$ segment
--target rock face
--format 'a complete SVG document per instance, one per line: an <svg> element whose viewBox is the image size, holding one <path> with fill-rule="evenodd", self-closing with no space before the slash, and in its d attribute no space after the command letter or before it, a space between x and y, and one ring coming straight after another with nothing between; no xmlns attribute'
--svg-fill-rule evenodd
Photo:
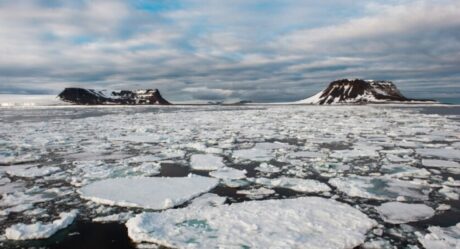
<svg viewBox="0 0 460 249"><path fill-rule="evenodd" d="M79 88L66 88L57 96L63 101L81 105L170 105L171 103L164 99L161 95L158 89L148 89L132 91L124 90L113 91L103 90L98 90Z"/></svg>
<svg viewBox="0 0 460 249"><path fill-rule="evenodd" d="M399 102L412 101L429 101L427 100L416 100L407 98L403 96L394 84L390 81L379 81L356 79L352 80L346 79L341 79L343 80L332 81L326 89L311 97L300 101L297 103L308 104L321 104L319 105L328 104L353 103L377 103L397 101Z"/></svg>

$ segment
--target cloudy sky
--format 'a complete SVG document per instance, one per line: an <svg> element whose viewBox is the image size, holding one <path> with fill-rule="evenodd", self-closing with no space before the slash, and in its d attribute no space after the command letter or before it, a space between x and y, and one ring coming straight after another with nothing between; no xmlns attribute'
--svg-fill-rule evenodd
<svg viewBox="0 0 460 249"><path fill-rule="evenodd" d="M330 81L341 78L392 79L406 95L413 97L426 97L444 99L460 98L460 0L434 0L430 1L390 0L368 1L334 0L327 1L307 0L119 0L0 0L0 93L37 94L55 94L67 86L120 89L159 88L167 99L175 101L204 100L248 100L268 102L298 100L313 94L326 86Z"/></svg>

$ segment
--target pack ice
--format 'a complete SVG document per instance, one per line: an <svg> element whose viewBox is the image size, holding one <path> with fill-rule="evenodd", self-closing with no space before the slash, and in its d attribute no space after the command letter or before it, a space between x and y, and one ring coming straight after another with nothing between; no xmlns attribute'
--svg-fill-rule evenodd
<svg viewBox="0 0 460 249"><path fill-rule="evenodd" d="M98 203L110 205L130 207L138 207L156 210L165 209L180 205L193 198L212 189L218 184L218 180L212 178L193 175L187 177L178 177L174 178L164 177L146 177L118 178L108 179L95 182L80 188L79 192L81 197Z"/></svg>
<svg viewBox="0 0 460 249"><path fill-rule="evenodd" d="M178 248L314 248L353 248L359 245L364 241L366 232L377 224L361 212L345 204L332 200L316 197L304 197L295 199L255 201L197 209L173 209L158 213L142 213L129 220L126 224L130 238L137 243L144 242L156 243L164 246Z"/></svg>

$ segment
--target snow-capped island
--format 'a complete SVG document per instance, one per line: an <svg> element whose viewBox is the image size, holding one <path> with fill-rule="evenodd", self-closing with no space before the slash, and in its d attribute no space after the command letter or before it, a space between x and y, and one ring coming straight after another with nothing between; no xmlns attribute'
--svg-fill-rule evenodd
<svg viewBox="0 0 460 249"><path fill-rule="evenodd" d="M357 79L342 79L331 82L327 88L311 97L298 101L297 104L317 104L322 105L327 104L364 103L375 103L398 102L434 102L433 100L413 99L408 98L401 94L401 93L393 82L389 81L381 81Z"/></svg>
<svg viewBox="0 0 460 249"><path fill-rule="evenodd" d="M133 91L125 90L99 90L80 88L65 88L57 97L61 100L69 103L81 105L170 105L171 103L164 99L161 95L158 89L145 89Z"/></svg>

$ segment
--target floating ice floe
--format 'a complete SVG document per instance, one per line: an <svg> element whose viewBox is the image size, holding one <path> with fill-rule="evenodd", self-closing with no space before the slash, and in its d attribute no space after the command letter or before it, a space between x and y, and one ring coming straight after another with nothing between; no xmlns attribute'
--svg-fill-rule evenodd
<svg viewBox="0 0 460 249"><path fill-rule="evenodd" d="M210 193L206 193L192 200L191 204L187 206L188 208L193 207L200 208L210 206L216 206L224 204L227 198L225 197L220 196L216 194Z"/></svg>
<svg viewBox="0 0 460 249"><path fill-rule="evenodd" d="M6 228L5 233L7 239L14 240L21 240L42 239L50 237L54 234L59 230L64 228L72 224L77 215L77 210L73 210L66 213L60 213L60 219L55 220L51 223L46 223L38 222L34 224L25 224L19 223Z"/></svg>
<svg viewBox="0 0 460 249"><path fill-rule="evenodd" d="M239 190L236 192L237 194L244 195L248 198L253 200L257 199L261 199L265 197L269 196L275 193L277 193L272 189L262 187L258 188L253 188L249 189Z"/></svg>
<svg viewBox="0 0 460 249"><path fill-rule="evenodd" d="M142 213L129 220L126 224L130 238L137 243L145 242L156 243L164 246L178 248L308 248L312 249L319 248L354 248L364 242L366 232L377 223L370 219L364 214L348 205L332 200L314 197L293 199L256 201L196 209L178 209L170 210L160 213Z"/></svg>
<svg viewBox="0 0 460 249"><path fill-rule="evenodd" d="M180 205L193 198L214 188L218 183L218 179L193 175L187 177L144 177L122 178L107 179L92 183L83 187L78 191L83 198L99 203L110 205L132 207L138 207L157 210L165 209Z"/></svg>
<svg viewBox="0 0 460 249"><path fill-rule="evenodd" d="M429 176L430 172L426 170L426 169L413 167L401 164L394 164L392 165L386 165L382 166L380 171L392 177L400 178L403 177L412 177L425 178Z"/></svg>
<svg viewBox="0 0 460 249"><path fill-rule="evenodd" d="M248 149L234 150L232 156L235 158L245 160L264 162L265 161L269 161L275 157L275 150L281 149L285 149L290 148L290 145L282 143L274 142L276 143L258 143L252 148Z"/></svg>
<svg viewBox="0 0 460 249"><path fill-rule="evenodd" d="M285 177L281 177L273 179L263 178L257 178L253 179L253 182L264 186L270 188L281 188L290 189L298 192L307 193L327 192L331 190L329 186L316 180Z"/></svg>
<svg viewBox="0 0 460 249"><path fill-rule="evenodd" d="M131 212L122 212L124 213L119 213L106 216L102 217L97 217L92 219L93 222L105 223L114 222L125 222L134 216L135 215Z"/></svg>
<svg viewBox="0 0 460 249"><path fill-rule="evenodd" d="M458 223L454 226L444 228L435 226L430 226L428 229L429 233L425 235L418 234L418 239L423 246L427 249L445 249L449 248L456 249L460 248L460 223Z"/></svg>
<svg viewBox="0 0 460 249"><path fill-rule="evenodd" d="M277 173L281 171L282 170L278 167L264 162L262 164L261 162L259 166L254 169L256 170L265 173Z"/></svg>
<svg viewBox="0 0 460 249"><path fill-rule="evenodd" d="M298 151L296 152L292 152L288 154L288 157L293 158L313 158L317 159L320 158L324 158L325 156L325 154L320 152L308 151Z"/></svg>
<svg viewBox="0 0 460 249"><path fill-rule="evenodd" d="M329 184L333 185L340 191L352 197L357 197L381 200L394 200L398 199L413 200L428 200L428 194L431 192L431 188L405 181L384 177L376 177L350 176L348 177L342 177L330 179Z"/></svg>
<svg viewBox="0 0 460 249"><path fill-rule="evenodd" d="M223 179L242 179L246 178L246 175L247 171L245 170L240 170L229 167L224 167L214 171L210 172L209 175L216 178Z"/></svg>
<svg viewBox="0 0 460 249"><path fill-rule="evenodd" d="M412 204L397 202L388 202L376 207L376 209L384 221L388 223L396 224L400 224L422 220L424 220L432 217L435 213L434 209L426 205L422 204Z"/></svg>
<svg viewBox="0 0 460 249"><path fill-rule="evenodd" d="M196 154L192 155L190 160L191 168L195 170L199 170L208 171L216 170L220 168L225 167L222 157L211 154Z"/></svg>
<svg viewBox="0 0 460 249"><path fill-rule="evenodd" d="M450 161L434 159L422 159L422 164L427 167L444 168L460 168L460 163L454 162L455 161Z"/></svg>
<svg viewBox="0 0 460 249"><path fill-rule="evenodd" d="M460 150L453 149L449 148L426 148L424 149L416 149L416 153L424 157L436 157L440 158L456 160L460 160Z"/></svg>
<svg viewBox="0 0 460 249"><path fill-rule="evenodd" d="M36 167L38 166L24 167L10 166L6 173L9 175L18 177L31 178L45 176L55 173L62 170L58 167L52 167L54 166L46 167Z"/></svg>

